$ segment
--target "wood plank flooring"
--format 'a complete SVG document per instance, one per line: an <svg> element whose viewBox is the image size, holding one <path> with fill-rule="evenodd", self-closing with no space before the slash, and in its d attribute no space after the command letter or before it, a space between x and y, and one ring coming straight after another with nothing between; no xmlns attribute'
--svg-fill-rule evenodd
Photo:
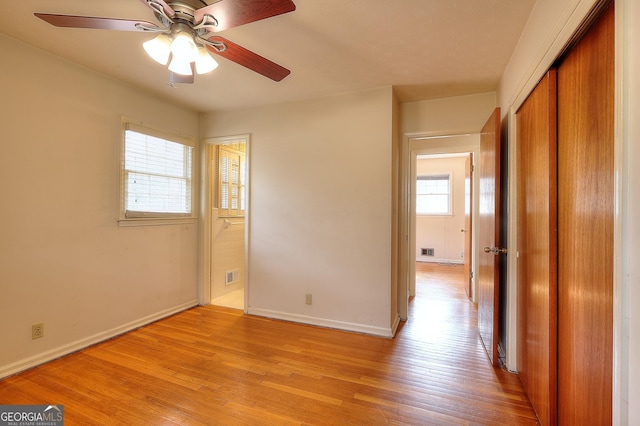
<svg viewBox="0 0 640 426"><path fill-rule="evenodd" d="M416 297L410 302L410 320L402 325L394 340L247 316L236 310L211 306L194 308L111 340L33 369L0 382L0 404L64 404L66 425L453 425L533 425L537 421L517 376L491 366L478 336L476 307L466 298L461 266L418 264Z"/></svg>

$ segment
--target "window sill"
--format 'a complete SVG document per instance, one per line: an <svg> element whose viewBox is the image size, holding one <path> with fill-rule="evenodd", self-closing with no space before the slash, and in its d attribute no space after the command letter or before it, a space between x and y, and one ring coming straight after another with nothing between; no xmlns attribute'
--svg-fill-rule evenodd
<svg viewBox="0 0 640 426"><path fill-rule="evenodd" d="M118 219L118 227L154 226L181 225L184 224L196 224L198 218L194 217L160 218L150 218L122 218Z"/></svg>

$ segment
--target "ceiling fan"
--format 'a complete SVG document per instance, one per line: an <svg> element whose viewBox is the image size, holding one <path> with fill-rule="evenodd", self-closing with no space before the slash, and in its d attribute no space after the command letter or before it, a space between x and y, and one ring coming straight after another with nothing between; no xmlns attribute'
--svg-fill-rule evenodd
<svg viewBox="0 0 640 426"><path fill-rule="evenodd" d="M296 7L292 0L218 0L209 5L202 0L140 0L152 10L160 25L144 21L112 18L36 13L35 16L57 27L86 28L154 33L156 37L144 43L143 47L152 58L163 65L169 63L170 83L193 83L194 73L203 74L216 68L217 64L210 53L224 57L275 81L280 81L290 74L289 70L245 48L222 37L210 34L293 11Z"/></svg>

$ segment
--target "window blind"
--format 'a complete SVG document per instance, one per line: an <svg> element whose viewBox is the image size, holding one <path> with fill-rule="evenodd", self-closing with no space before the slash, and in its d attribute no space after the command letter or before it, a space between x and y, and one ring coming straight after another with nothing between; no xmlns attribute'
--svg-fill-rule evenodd
<svg viewBox="0 0 640 426"><path fill-rule="evenodd" d="M126 129L125 134L123 174L124 190L124 208L126 217L149 217L167 215L190 215L192 210L192 147L187 145L140 132L136 130Z"/></svg>

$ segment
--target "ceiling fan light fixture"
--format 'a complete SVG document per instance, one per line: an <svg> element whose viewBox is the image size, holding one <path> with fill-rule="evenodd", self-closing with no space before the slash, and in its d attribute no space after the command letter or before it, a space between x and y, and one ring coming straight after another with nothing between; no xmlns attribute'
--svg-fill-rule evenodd
<svg viewBox="0 0 640 426"><path fill-rule="evenodd" d="M198 53L197 57L195 61L196 71L199 74L205 74L212 71L218 67L218 64L213 57L212 57L204 46L200 46L198 49Z"/></svg>
<svg viewBox="0 0 640 426"><path fill-rule="evenodd" d="M171 51L174 58L178 58L182 61L188 62L192 62L196 60L198 54L197 47L193 39L192 35L184 31L180 31L175 35L173 40L171 44Z"/></svg>
<svg viewBox="0 0 640 426"><path fill-rule="evenodd" d="M167 65L171 50L172 40L168 35L164 34L159 34L155 38L143 43L143 47L149 56L157 62L163 65Z"/></svg>
<svg viewBox="0 0 640 426"><path fill-rule="evenodd" d="M174 55L169 65L168 69L173 72L177 74L189 76L193 74L190 60L189 62Z"/></svg>

